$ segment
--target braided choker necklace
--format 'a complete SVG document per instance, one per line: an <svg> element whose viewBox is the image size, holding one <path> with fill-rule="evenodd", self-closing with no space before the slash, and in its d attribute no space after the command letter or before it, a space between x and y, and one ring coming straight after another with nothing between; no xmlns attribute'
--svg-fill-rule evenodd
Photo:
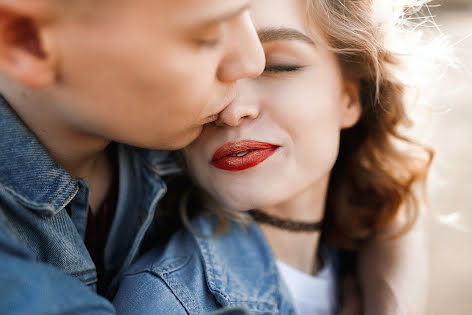
<svg viewBox="0 0 472 315"><path fill-rule="evenodd" d="M273 226L282 229L294 232L316 232L322 230L323 221L313 222L294 221L294 220L280 218L275 216L273 216L258 210L250 210L249 213L254 220L259 223Z"/></svg>

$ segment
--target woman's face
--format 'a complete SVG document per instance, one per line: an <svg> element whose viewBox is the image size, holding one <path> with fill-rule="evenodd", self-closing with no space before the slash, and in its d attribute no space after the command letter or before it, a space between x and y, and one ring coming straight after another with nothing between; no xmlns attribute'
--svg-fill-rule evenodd
<svg viewBox="0 0 472 315"><path fill-rule="evenodd" d="M305 0L260 0L253 3L252 13L266 56L266 69L259 78L238 81L236 100L221 113L218 121L205 126L200 137L184 150L191 174L204 189L226 206L236 210L261 209L281 205L314 195L325 196L330 172L337 158L341 129L355 125L360 115L360 108L357 83L344 80L334 54L325 47L323 40L313 32L313 26L305 26Z"/></svg>

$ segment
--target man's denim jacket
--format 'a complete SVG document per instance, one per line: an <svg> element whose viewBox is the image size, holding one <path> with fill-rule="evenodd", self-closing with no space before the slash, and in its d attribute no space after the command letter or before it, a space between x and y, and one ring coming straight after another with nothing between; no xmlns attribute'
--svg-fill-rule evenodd
<svg viewBox="0 0 472 315"><path fill-rule="evenodd" d="M0 314L99 314L114 313L114 309L108 301L95 294L97 278L94 264L83 242L86 228L89 190L86 182L70 175L50 157L43 147L2 98L0 100ZM112 296L122 275L136 257L141 243L151 224L158 201L167 190L161 176L178 170L167 152L140 150L119 144L119 197L115 216L105 251L105 279L108 284L108 296Z"/></svg>
<svg viewBox="0 0 472 315"><path fill-rule="evenodd" d="M114 301L118 313L127 314L150 314L162 309L161 314L200 314L228 307L243 306L258 314L291 314L295 313L288 289L279 275L274 256L261 231L255 223L245 226L233 223L228 232L218 237L209 237L203 238L198 235L211 236L216 226L216 219L208 216L203 216L192 219L192 232L185 229L177 232L165 246L157 247L144 255L125 275Z"/></svg>

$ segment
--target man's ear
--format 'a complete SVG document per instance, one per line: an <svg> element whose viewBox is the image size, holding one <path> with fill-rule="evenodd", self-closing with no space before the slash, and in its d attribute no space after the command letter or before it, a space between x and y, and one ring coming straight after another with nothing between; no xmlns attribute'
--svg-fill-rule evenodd
<svg viewBox="0 0 472 315"><path fill-rule="evenodd" d="M46 27L48 20L47 14L48 8L44 1L30 0L0 0L0 72L28 87L33 88L40 88L50 85L55 79L55 60L53 51L48 43L47 37Z"/></svg>
<svg viewBox="0 0 472 315"><path fill-rule="evenodd" d="M346 80L344 83L345 100L343 104L341 122L341 128L346 129L354 126L359 120L361 116L362 112L362 107L360 93L360 80Z"/></svg>

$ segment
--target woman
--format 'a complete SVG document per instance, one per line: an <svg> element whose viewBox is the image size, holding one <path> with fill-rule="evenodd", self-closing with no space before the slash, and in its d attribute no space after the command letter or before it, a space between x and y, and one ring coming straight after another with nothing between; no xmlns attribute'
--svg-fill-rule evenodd
<svg viewBox="0 0 472 315"><path fill-rule="evenodd" d="M399 130L410 122L406 117L405 85L396 74L402 59L386 46L387 31L396 26L393 16L378 13L392 13L390 1L261 0L253 3L253 16L266 54L266 69L260 77L238 83L238 97L220 115L218 121L205 127L200 137L183 151L188 171L198 188L181 200L185 228L172 236L166 245L158 246L142 258L128 273L115 300L118 312L143 314L155 311L170 314L211 312L222 307L244 306L258 313L281 314L336 314L340 304L339 278L344 258L332 246L355 249L372 238L396 237L410 229L418 215L418 202L414 187L424 182L432 159L432 152L403 135Z"/></svg>

